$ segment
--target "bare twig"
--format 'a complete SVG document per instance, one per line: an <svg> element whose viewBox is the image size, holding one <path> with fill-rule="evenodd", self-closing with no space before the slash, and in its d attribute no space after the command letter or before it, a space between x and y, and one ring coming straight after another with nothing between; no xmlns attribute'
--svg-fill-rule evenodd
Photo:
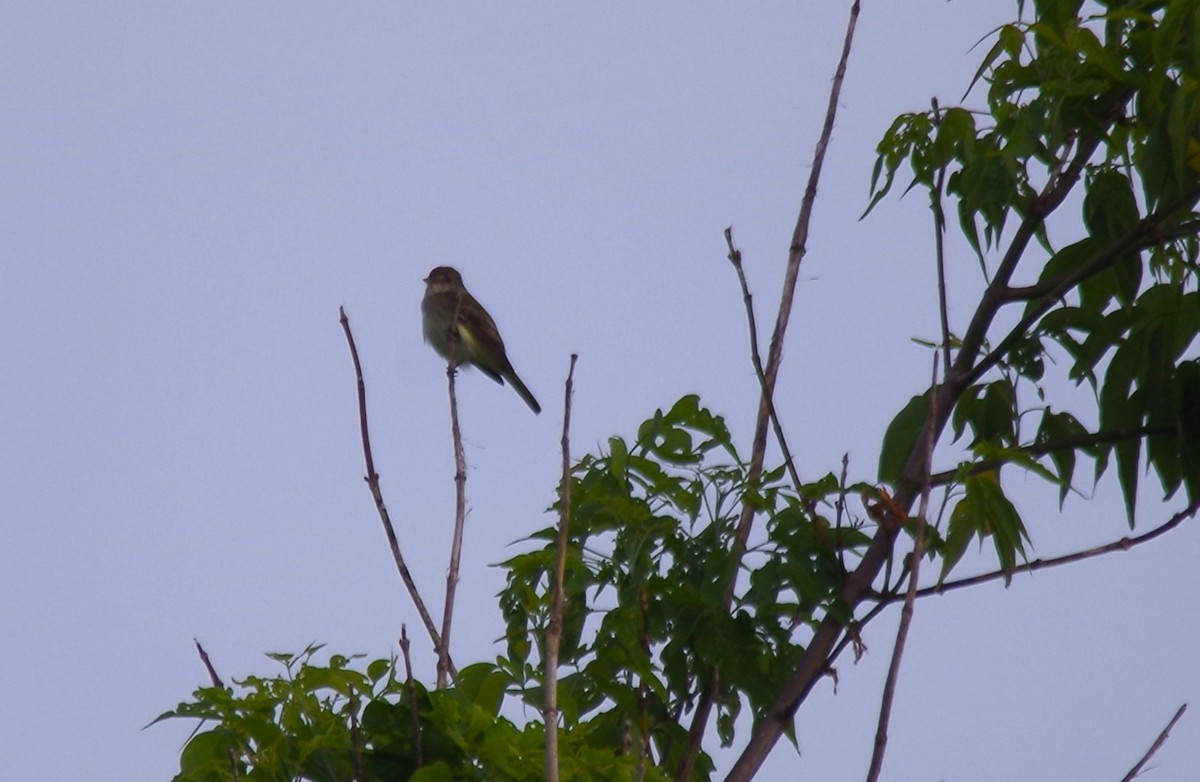
<svg viewBox="0 0 1200 782"><path fill-rule="evenodd" d="M842 526L846 512L846 502L849 458L848 452L844 452L842 459L842 467L839 479L839 491L835 506L835 516L836 520L835 537L839 544L836 548L840 573L845 574L847 571L842 543Z"/></svg>
<svg viewBox="0 0 1200 782"><path fill-rule="evenodd" d="M564 604L564 581L569 535L569 521L571 509L571 483L569 433L573 384L573 373L579 355L573 353L570 357L569 371L565 384L564 394L565 398L563 428L561 441L562 459L562 471L560 487L560 510L553 585L551 613L546 633L544 722L546 734L545 751L545 773L547 782L557 782L559 778L558 757L558 740L557 671L563 624Z"/></svg>
<svg viewBox="0 0 1200 782"><path fill-rule="evenodd" d="M448 389L455 464L455 522L448 571L442 627L443 644L440 649L437 674L437 684L439 688L445 686L450 667L450 643L454 604L458 579L466 511L465 485L466 481L466 466L459 423L456 391L457 359L459 344L459 329L451 328L448 334L449 358L447 366ZM458 323L463 294L460 290L451 323Z"/></svg>
<svg viewBox="0 0 1200 782"><path fill-rule="evenodd" d="M806 253L810 222L825 155L829 145L860 7L860 0L853 0L841 55L833 79L821 133L815 148L808 180L790 245L780 304L767 358L748 475L751 486L760 480L765 455L767 431L774 390L780 367L784 340L792 309L800 265ZM720 671L715 669L699 695L688 735L688 739L675 776L681 782L689 780L711 712L719 680ZM744 553L753 525L756 509L752 503L746 502L740 515L731 555L722 608L729 610L735 593L740 561Z"/></svg>
<svg viewBox="0 0 1200 782"><path fill-rule="evenodd" d="M942 196L944 191L945 167L940 167L938 173L934 192L931 196L931 207L934 213L935 243L935 250L941 333L944 366L948 368L951 364L950 345L950 331L948 317L947 290L945 272L945 259L944 238L946 230L945 216L942 206ZM940 123L941 117L939 105L935 97L932 103L935 124Z"/></svg>
<svg viewBox="0 0 1200 782"><path fill-rule="evenodd" d="M365 478L384 528L393 557L400 575L436 650L441 654L442 644L441 638L423 601L399 547L398 540L382 495L378 476L374 467L367 417L365 387L360 361L348 319L344 308L339 308L339 320L345 333L352 359L356 378L360 429L367 474ZM452 677L456 675L456 671L451 660L449 664Z"/></svg>
<svg viewBox="0 0 1200 782"><path fill-rule="evenodd" d="M881 772L883 757L886 749L888 726L902 657L913 615L921 560L924 554L924 535L931 487L928 478L936 438L930 428L925 445L925 473L919 511L915 526L914 545L909 560L909 581L890 663L881 700L879 717L872 755L867 776L867 782L876 782ZM934 355L931 385L937 385L939 353ZM936 418L936 395L930 395L930 419Z"/></svg>
<svg viewBox="0 0 1200 782"><path fill-rule="evenodd" d="M409 702L410 717L412 724L414 751L417 769L424 766L423 756L422 735L416 687L413 676L410 652L410 644L406 631L406 626L402 624L399 642L404 661L406 678L405 679L406 690Z"/></svg>
<svg viewBox="0 0 1200 782"><path fill-rule="evenodd" d="M802 496L801 483L793 458L777 414L773 399L773 394L769 393L765 372L761 359L753 301L743 267L741 252L735 248L732 238L732 227L727 227L724 232L729 252L728 257L737 274L743 296L743 300L747 316L752 364L760 385L760 391L767 404L771 423L787 469L792 480L795 491Z"/></svg>
<svg viewBox="0 0 1200 782"><path fill-rule="evenodd" d="M211 681L215 687L221 688L225 687L224 683L216 672L207 653L197 639L193 640L199 655L204 666L209 675ZM226 750L230 765L231 778L236 782L240 779L239 765L238 761L239 753L232 747Z"/></svg>
<svg viewBox="0 0 1200 782"><path fill-rule="evenodd" d="M814 533L819 543L824 547L835 548L820 521L816 503L805 494L799 474L774 404L773 395L768 388L766 377L761 360L753 302L743 267L741 252L735 248L732 239L732 228L728 227L724 233L729 251L728 257L736 271L743 295L743 299L747 315L752 363L760 385L760 390L767 403L770 422L795 491L808 512Z"/></svg>
<svg viewBox="0 0 1200 782"><path fill-rule="evenodd" d="M364 764L362 739L358 717L359 698L356 691L352 688L349 693L349 704L351 728L350 732L354 759L355 771L354 782L366 782L367 778L364 769Z"/></svg>
<svg viewBox="0 0 1200 782"><path fill-rule="evenodd" d="M215 687L221 688L225 687L224 683L216 672L207 653L198 640L194 638L193 640L201 660L209 675L211 681Z"/></svg>
<svg viewBox="0 0 1200 782"><path fill-rule="evenodd" d="M634 782L642 782L645 776L646 764L651 759L650 720L646 678L643 674L639 676L637 699L639 724L639 750ZM640 640L642 653L648 667L650 666L651 644L649 600L648 591L643 583L639 588L639 607L642 623Z"/></svg>
<svg viewBox="0 0 1200 782"><path fill-rule="evenodd" d="M1138 776L1145 765L1150 759L1161 747L1165 742L1174 726L1183 716L1187 708L1187 703L1181 705L1167 725L1160 733L1153 744L1137 763L1123 778L1121 782L1131 782Z"/></svg>

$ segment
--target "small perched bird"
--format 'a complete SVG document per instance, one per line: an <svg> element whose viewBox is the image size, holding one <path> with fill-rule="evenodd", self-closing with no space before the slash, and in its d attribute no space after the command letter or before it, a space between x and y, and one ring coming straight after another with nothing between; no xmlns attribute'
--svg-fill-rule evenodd
<svg viewBox="0 0 1200 782"><path fill-rule="evenodd" d="M540 405L516 373L506 354L504 343L492 318L479 302L466 290L460 273L454 268L442 266L434 268L424 280L427 286L421 305L424 338L439 355L460 365L472 364L501 385L507 380L536 415L541 412ZM452 350L451 335L456 329L457 343Z"/></svg>

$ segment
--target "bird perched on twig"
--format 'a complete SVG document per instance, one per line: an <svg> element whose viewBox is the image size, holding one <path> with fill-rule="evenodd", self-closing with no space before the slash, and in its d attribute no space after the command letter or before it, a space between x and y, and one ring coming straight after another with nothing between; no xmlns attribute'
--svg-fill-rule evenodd
<svg viewBox="0 0 1200 782"><path fill-rule="evenodd" d="M424 338L438 354L457 365L472 365L502 385L506 379L536 415L541 411L540 405L516 373L506 354L505 345L491 316L465 288L460 272L451 267L441 266L433 269L424 280L427 285L421 305Z"/></svg>

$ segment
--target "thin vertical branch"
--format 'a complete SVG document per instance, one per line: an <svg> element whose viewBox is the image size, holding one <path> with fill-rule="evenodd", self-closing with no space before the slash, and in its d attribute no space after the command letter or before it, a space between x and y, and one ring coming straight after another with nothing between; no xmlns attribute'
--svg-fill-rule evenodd
<svg viewBox="0 0 1200 782"><path fill-rule="evenodd" d="M398 571L438 654L440 659L443 654L442 641L403 557L393 525L382 494L378 475L375 470L370 440L366 407L365 384L356 345L344 307L339 309L339 320L345 333L355 372L361 437L366 467L365 479L382 523ZM457 672L445 649L446 659L451 676L456 676Z"/></svg>
<svg viewBox="0 0 1200 782"><path fill-rule="evenodd" d="M453 612L459 573L466 509L465 489L466 475L466 465L459 422L456 391L457 357L459 346L459 328L450 328L448 336L450 358L447 365L448 388L455 466L455 521L447 579L442 627L442 640L437 669L437 688L445 686L450 667L450 646ZM451 323L458 324L462 297L460 291Z"/></svg>
<svg viewBox="0 0 1200 782"><path fill-rule="evenodd" d="M202 662L214 686L220 688L225 688L224 683L216 672L207 653L198 640L194 638L193 640Z"/></svg>
<svg viewBox="0 0 1200 782"><path fill-rule="evenodd" d="M842 459L842 467L839 479L839 493L835 505L836 517L835 538L838 544L836 548L840 571L843 575L847 570L845 562L842 532L843 521L846 514L846 502L849 458L848 452L844 452Z"/></svg>
<svg viewBox="0 0 1200 782"><path fill-rule="evenodd" d="M914 545L910 556L907 592L900 619L893 651L881 699L880 711L872 755L866 780L870 782L877 782L882 768L883 757L886 749L888 728L901 661L914 611L921 560L924 554L924 535L931 488L929 479L932 457L936 438L934 429L930 428L926 435L922 489L918 516L915 522ZM939 354L934 352L931 386L937 385ZM930 394L930 421L936 418L936 394Z"/></svg>
<svg viewBox="0 0 1200 782"><path fill-rule="evenodd" d="M732 238L732 227L726 227L724 234L729 251L728 258L735 269L742 292L748 323L751 359L760 387L760 391L767 403L769 417L787 469L792 480L795 491L801 494L801 482L789 447L777 414L772 394L768 393L768 387L759 347L756 320L752 299L742 262L741 252L734 246Z"/></svg>
<svg viewBox="0 0 1200 782"><path fill-rule="evenodd" d="M354 782L368 782L365 773L362 738L358 717L359 700L357 692L351 689L349 696L349 702L351 729L351 741L355 765Z"/></svg>
<svg viewBox="0 0 1200 782"><path fill-rule="evenodd" d="M1187 704L1182 704L1167 725L1160 733L1150 748L1120 782L1131 782L1138 776L1145 765L1150 759L1161 747L1165 742L1174 726L1183 716L1187 708Z"/></svg>
<svg viewBox="0 0 1200 782"><path fill-rule="evenodd" d="M563 626L565 565L567 556L569 524L571 508L571 487L569 433L573 384L573 372L579 355L571 353L568 376L566 380L564 394L565 398L563 428L561 441L562 459L562 471L560 487L560 511L555 564L552 588L552 609L546 633L544 722L546 734L545 749L545 774L547 782L558 782L559 776L558 759L558 742L557 671Z"/></svg>
<svg viewBox="0 0 1200 782"><path fill-rule="evenodd" d="M650 734L650 721L646 679L644 675L639 675L637 698L639 734L639 747L634 782L642 782L645 776L646 764L651 755ZM639 587L639 608L642 622L640 643L645 662L649 669L651 650L649 606L648 592L644 584Z"/></svg>
<svg viewBox="0 0 1200 782"><path fill-rule="evenodd" d="M800 264L805 255L812 213L824 159L831 137L860 7L860 0L853 0L842 51L833 79L821 133L815 148L808 180L790 245L780 304L764 371L764 380L752 446L748 480L752 486L760 480L765 455L767 430L774 390L780 367L784 340L791 313ZM689 780L711 712L719 681L719 670L715 670L703 687L698 698L687 740L675 777L682 782ZM753 526L756 509L752 503L745 503L739 518L722 605L727 612L731 608L742 557Z"/></svg>
<svg viewBox="0 0 1200 782"><path fill-rule="evenodd" d="M946 228L945 216L942 204L942 196L944 191L945 167L941 167L938 172L931 207L934 214L935 242L935 250L942 348L943 352L943 366L949 368L951 364L950 330L948 319L947 289L946 285L944 239ZM939 123L941 117L939 105L935 97L932 103L935 124Z"/></svg>
<svg viewBox="0 0 1200 782"><path fill-rule="evenodd" d="M215 687L224 688L225 686L219 675L216 672L207 653L198 640L194 638L193 640L199 655L204 666L209 675L211 681ZM232 748L226 750L230 765L230 778L236 782L240 779L239 765L238 761L239 753Z"/></svg>
<svg viewBox="0 0 1200 782"><path fill-rule="evenodd" d="M412 671L409 640L406 633L406 626L402 623L399 641L404 661L406 678L405 679L406 690L409 702L410 718L412 723L414 751L416 762L416 769L424 766L423 754L422 735L417 694Z"/></svg>

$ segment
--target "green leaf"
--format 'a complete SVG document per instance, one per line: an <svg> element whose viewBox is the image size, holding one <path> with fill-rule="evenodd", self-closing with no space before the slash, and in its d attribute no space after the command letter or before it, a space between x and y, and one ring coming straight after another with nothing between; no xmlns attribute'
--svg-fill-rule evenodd
<svg viewBox="0 0 1200 782"><path fill-rule="evenodd" d="M502 703L505 689L509 682L508 677L493 665L486 663L477 663L460 670L457 679L457 687L467 701L472 703L491 715L496 717Z"/></svg>
<svg viewBox="0 0 1200 782"><path fill-rule="evenodd" d="M943 560L941 573L939 577L939 584L943 582L964 555L970 541L977 531L972 519L968 503L964 499L957 503L951 515L943 549Z"/></svg>
<svg viewBox="0 0 1200 782"><path fill-rule="evenodd" d="M1181 459L1183 465L1184 481L1189 501L1195 501L1200 495L1200 359L1186 362L1179 366L1176 374L1179 435Z"/></svg>
<svg viewBox="0 0 1200 782"><path fill-rule="evenodd" d="M1099 242L1089 237L1062 248L1046 262L1038 279L1038 284L1043 285L1055 282L1063 283L1061 292L1068 290L1067 277L1082 267L1098 253L1101 246ZM1026 307L1025 315L1040 304L1041 298L1030 300ZM1103 310L1105 301L1099 305L1099 311ZM1093 309L1095 305L1086 307L1086 309Z"/></svg>
<svg viewBox="0 0 1200 782"><path fill-rule="evenodd" d="M922 395L913 397L895 417L884 435L879 464L878 479L881 483L893 485L898 481L915 447L929 409L929 391Z"/></svg>
<svg viewBox="0 0 1200 782"><path fill-rule="evenodd" d="M455 782L456 778L452 767L444 761L438 761L425 766L418 770L409 778L409 782Z"/></svg>
<svg viewBox="0 0 1200 782"><path fill-rule="evenodd" d="M181 774L199 775L203 772L223 771L228 773L230 769L230 750L240 757L237 735L229 729L219 727L196 735L187 743L181 754L180 761Z"/></svg>
<svg viewBox="0 0 1200 782"><path fill-rule="evenodd" d="M1111 244L1125 237L1138 224L1139 214L1136 199L1129 179L1118 171L1108 168L1094 175L1088 185L1084 202L1083 217L1090 236L1104 244Z"/></svg>
<svg viewBox="0 0 1200 782"><path fill-rule="evenodd" d="M1086 435L1086 429L1075 417L1068 413L1055 413L1047 409L1043 415L1035 440L1036 444L1046 446L1056 443L1066 443L1072 439ZM1076 464L1076 447L1060 447L1046 452L1057 471L1057 482L1059 486L1060 511L1072 486Z"/></svg>

